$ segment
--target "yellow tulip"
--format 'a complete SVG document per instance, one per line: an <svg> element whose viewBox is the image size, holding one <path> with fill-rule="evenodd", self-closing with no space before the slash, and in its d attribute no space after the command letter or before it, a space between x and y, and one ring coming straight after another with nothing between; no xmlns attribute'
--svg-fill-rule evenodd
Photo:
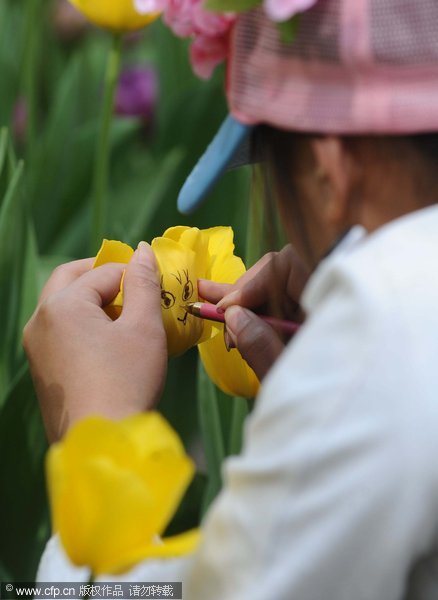
<svg viewBox="0 0 438 600"><path fill-rule="evenodd" d="M167 336L168 352L170 356L181 354L198 343L203 334L204 326L203 321L189 314L184 310L183 305L198 300L197 285L199 259L191 248L186 247L165 236L153 239L152 245L161 274L161 300L163 320ZM94 267L110 262L129 263L134 251L130 246L121 242L112 240L104 240L95 260ZM116 298L104 309L112 319L116 319L121 313L123 305L123 281L120 291Z"/></svg>
<svg viewBox="0 0 438 600"><path fill-rule="evenodd" d="M182 353L197 344L203 333L203 322L185 311L184 305L198 300L197 285L197 279L199 271L197 267L199 260L193 250L164 236L153 240L151 245L155 255L161 274L161 300L163 320L167 335L169 355L174 356Z"/></svg>
<svg viewBox="0 0 438 600"><path fill-rule="evenodd" d="M169 229L164 233L164 237L170 237L184 246L193 248L200 261L198 268L198 278L203 278L222 283L233 283L246 272L245 266L242 260L234 254L233 230L229 227L218 227L202 230L180 226ZM225 345L223 336L224 328L222 324L213 324L205 320L204 333L198 344L198 350L205 369L210 378L221 390L230 395L251 398L256 397L259 387L259 382L254 372L242 358L238 351L234 349L228 352Z"/></svg>
<svg viewBox="0 0 438 600"><path fill-rule="evenodd" d="M160 537L176 510L194 472L193 462L185 453L181 442L176 433L159 413L149 412L115 422L99 417L91 417L77 423L67 434L64 440L52 446L47 455L47 479L54 531L58 532L65 551L75 566L89 566L94 576L105 573L120 574L146 558L180 556L193 551L199 540L198 530L162 539Z"/></svg>
<svg viewBox="0 0 438 600"><path fill-rule="evenodd" d="M104 264L114 262L128 264L135 251L128 245L118 241L110 240L104 240L93 264L93 269ZM117 296L109 305L105 307L105 311L111 319L115 320L120 316L123 304L123 280L122 278L121 288Z"/></svg>
<svg viewBox="0 0 438 600"><path fill-rule="evenodd" d="M116 32L131 31L140 29L148 25L160 16L159 12L142 14L137 11L134 4L134 0L70 0L71 3L93 23L99 26Z"/></svg>
<svg viewBox="0 0 438 600"><path fill-rule="evenodd" d="M205 369L211 380L224 392L229 395L248 398L252 398L256 396L259 388L259 381L253 371L242 358L238 350L233 349L228 352L224 342L223 329L223 325L219 325L218 333L210 339L198 345L198 350Z"/></svg>
<svg viewBox="0 0 438 600"><path fill-rule="evenodd" d="M162 313L168 341L168 351L170 356L181 354L198 343L201 358L210 377L225 393L249 398L255 396L260 383L254 373L236 350L227 353L223 337L223 326L204 321L187 313L183 307L188 303L198 301L197 280L203 278L223 283L233 283L246 271L242 260L234 254L233 231L228 227L216 227L204 230L181 226L167 229L162 237L155 238L151 243L161 274ZM95 262L95 267L108 262L117 262L128 263L134 250L122 242L104 240ZM120 292L110 305L105 308L110 317L114 319L120 315L123 304L123 281Z"/></svg>

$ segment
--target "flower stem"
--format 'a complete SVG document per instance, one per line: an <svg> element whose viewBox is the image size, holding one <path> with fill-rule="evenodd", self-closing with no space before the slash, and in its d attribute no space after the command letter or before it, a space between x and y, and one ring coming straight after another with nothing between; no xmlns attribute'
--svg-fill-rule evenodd
<svg viewBox="0 0 438 600"><path fill-rule="evenodd" d="M103 106L100 125L97 140L94 169L92 219L91 242L91 254L96 253L105 234L107 226L108 206L108 179L110 152L110 136L115 96L120 68L121 50L121 35L116 32L113 36L111 48L108 55L105 78Z"/></svg>
<svg viewBox="0 0 438 600"><path fill-rule="evenodd" d="M91 573L87 583L88 586L92 586L94 583L94 577L92 573ZM86 593L86 594L83 598L83 600L89 600L92 596L91 589L90 592Z"/></svg>
<svg viewBox="0 0 438 600"><path fill-rule="evenodd" d="M26 3L25 24L25 38L26 42L25 47L22 81L23 90L26 103L26 131L27 159L29 164L33 165L35 154L37 109L37 87L40 52L41 30L43 19L41 15L41 0L30 0Z"/></svg>
<svg viewBox="0 0 438 600"><path fill-rule="evenodd" d="M242 445L243 431L244 422L249 412L248 403L244 398L236 397L232 398L233 406L231 421L231 427L229 445L229 455L236 455L240 453Z"/></svg>
<svg viewBox="0 0 438 600"><path fill-rule="evenodd" d="M208 471L209 484L206 496L204 499L202 513L204 514L211 502L220 490L222 486L222 477L221 473L222 463L225 457L225 452L218 403L218 399L215 386L206 373L200 359L198 359L198 387L197 391L198 399L198 406L200 425Z"/></svg>

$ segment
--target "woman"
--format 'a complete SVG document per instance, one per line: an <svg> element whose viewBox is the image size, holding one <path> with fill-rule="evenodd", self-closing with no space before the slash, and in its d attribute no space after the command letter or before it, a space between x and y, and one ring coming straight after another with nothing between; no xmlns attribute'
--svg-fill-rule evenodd
<svg viewBox="0 0 438 600"><path fill-rule="evenodd" d="M204 541L194 556L167 562L145 562L127 576L133 581L183 581L186 599L390 600L438 598L438 471L433 460L438 444L438 280L435 263L438 256L438 225L436 156L438 120L438 5L430 1L379 0L356 2L324 0L303 15L297 40L291 47L280 42L276 28L257 11L242 16L238 21L231 60L229 100L234 116L247 123L262 122L276 126L257 133L278 193L280 215L292 245L265 258L231 288L200 281L200 294L225 309L228 337L263 380L262 390L247 426L243 453L227 461L224 488L203 524ZM142 242L126 270L124 314L114 323L108 321L100 308L116 295L123 266L110 264L90 272L90 259L65 265L52 275L25 333L25 342L49 437L56 440L74 421L95 412L117 418L156 406L167 370L165 337L160 315L159 281L152 251ZM274 292L290 317L299 303L306 316L304 327L286 349L273 330L248 310L266 304ZM87 578L86 574L69 566L54 540L49 543L40 568L40 580Z"/></svg>

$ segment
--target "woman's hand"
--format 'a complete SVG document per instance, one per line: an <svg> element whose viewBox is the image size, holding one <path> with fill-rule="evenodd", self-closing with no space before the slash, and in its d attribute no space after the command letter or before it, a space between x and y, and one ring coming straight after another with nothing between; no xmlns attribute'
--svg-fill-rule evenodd
<svg viewBox="0 0 438 600"><path fill-rule="evenodd" d="M43 290L37 309L25 328L23 339L49 440L54 442L76 421L88 415L97 414L116 419L152 408L158 402L166 375L167 359L167 343L161 315L159 276L153 252L147 244L141 243L128 266L120 264L107 264L92 270L93 258L65 264L55 270ZM113 322L101 309L117 295L124 267L126 271L124 282L124 305L121 317Z"/></svg>
<svg viewBox="0 0 438 600"><path fill-rule="evenodd" d="M264 377L284 348L284 343L274 329L255 315L251 310L256 310L262 314L277 316L302 323L304 317L299 301L310 274L291 246L287 245L281 252L267 254L242 276L234 285L219 284L201 279L198 284L199 294L208 301L215 303L225 312L227 335L229 345L237 347L247 362L254 370L260 379Z"/></svg>

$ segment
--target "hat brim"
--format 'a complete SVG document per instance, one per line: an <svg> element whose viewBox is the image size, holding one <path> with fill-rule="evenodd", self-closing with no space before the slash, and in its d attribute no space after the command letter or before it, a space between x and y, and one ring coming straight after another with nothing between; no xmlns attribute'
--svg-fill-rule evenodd
<svg viewBox="0 0 438 600"><path fill-rule="evenodd" d="M225 120L211 143L186 180L178 196L178 210L184 214L189 214L200 206L223 173L227 170L253 162L251 155L251 136L254 126L242 124L230 114Z"/></svg>

